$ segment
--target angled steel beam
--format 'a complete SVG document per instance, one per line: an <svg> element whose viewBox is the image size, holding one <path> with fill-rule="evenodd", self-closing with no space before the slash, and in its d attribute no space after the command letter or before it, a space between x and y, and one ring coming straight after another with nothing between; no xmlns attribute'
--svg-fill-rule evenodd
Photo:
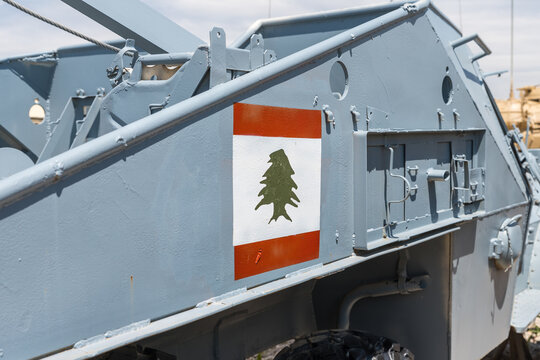
<svg viewBox="0 0 540 360"><path fill-rule="evenodd" d="M134 39L137 47L151 53L193 52L197 47L205 42L196 36L145 4L137 0L61 0L65 3L124 38Z"/></svg>

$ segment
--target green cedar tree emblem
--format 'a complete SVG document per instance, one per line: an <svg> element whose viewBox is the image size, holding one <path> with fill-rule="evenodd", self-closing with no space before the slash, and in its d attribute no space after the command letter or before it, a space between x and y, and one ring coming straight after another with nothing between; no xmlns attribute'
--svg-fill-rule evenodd
<svg viewBox="0 0 540 360"><path fill-rule="evenodd" d="M262 205L266 205L273 204L273 215L269 221L269 224L272 220L276 220L281 216L290 221L292 221L285 208L287 204L298 207L294 200L299 203L300 201L292 189L298 189L297 185L291 177L295 173L291 166L288 158L283 149L280 149L270 154L270 159L268 162L272 164L263 175L264 178L260 183L265 185L258 195L263 197L254 209L256 210Z"/></svg>

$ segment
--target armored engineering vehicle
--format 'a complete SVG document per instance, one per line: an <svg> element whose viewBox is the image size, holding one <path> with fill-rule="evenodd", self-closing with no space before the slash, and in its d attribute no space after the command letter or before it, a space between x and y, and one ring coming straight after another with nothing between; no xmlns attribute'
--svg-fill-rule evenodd
<svg viewBox="0 0 540 360"><path fill-rule="evenodd" d="M519 336L540 311L539 231L540 169L516 130L508 131L479 69L478 60L491 52L478 35L464 35L428 1L403 2L258 21L233 43L227 43L224 29L213 27L206 42L136 0L61 0L126 39L121 42L66 47L50 52L12 57L0 61L0 358L5 359L41 358L54 359L241 359L288 339L300 339L277 354L279 359L329 357L353 359L479 359L509 338L515 359L528 358Z"/></svg>

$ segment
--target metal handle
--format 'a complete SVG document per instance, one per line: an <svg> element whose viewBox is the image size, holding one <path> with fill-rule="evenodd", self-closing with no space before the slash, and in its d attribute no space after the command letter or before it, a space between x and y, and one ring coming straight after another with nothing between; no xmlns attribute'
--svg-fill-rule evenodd
<svg viewBox="0 0 540 360"><path fill-rule="evenodd" d="M478 60L483 57L488 55L491 54L491 51L483 41L478 35L479 34L474 34L452 41L450 44L454 49L467 43L471 41L474 41L483 51L483 52L472 57L471 58L471 62Z"/></svg>
<svg viewBox="0 0 540 360"><path fill-rule="evenodd" d="M394 153L394 149L390 146L387 148L390 150L389 163L389 171L388 169L389 176L393 177L398 178L404 181L406 188L406 194L404 198L399 200L390 200L386 202L386 225L389 226L390 224L390 205L393 203L400 203L406 201L410 197L411 193L411 186L409 181L403 176L396 174L392 173Z"/></svg>
<svg viewBox="0 0 540 360"><path fill-rule="evenodd" d="M392 147L389 147L390 153L390 157L389 174L391 177L395 177L400 179L403 180L406 186L406 194L404 198L400 200L387 201L389 202L387 203L399 203L403 202L409 198L411 193L411 186L409 181L403 176L396 174L392 174L393 162L394 155L394 151Z"/></svg>

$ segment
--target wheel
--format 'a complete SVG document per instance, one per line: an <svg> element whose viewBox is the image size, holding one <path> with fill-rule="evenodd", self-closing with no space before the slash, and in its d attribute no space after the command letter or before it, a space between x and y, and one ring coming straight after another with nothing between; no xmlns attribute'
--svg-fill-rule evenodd
<svg viewBox="0 0 540 360"><path fill-rule="evenodd" d="M305 337L298 338L293 344L284 348L275 356L274 360L324 360L328 359L345 360L413 360L414 356L410 351L402 347L396 342L384 337L377 336L354 330L324 330Z"/></svg>

